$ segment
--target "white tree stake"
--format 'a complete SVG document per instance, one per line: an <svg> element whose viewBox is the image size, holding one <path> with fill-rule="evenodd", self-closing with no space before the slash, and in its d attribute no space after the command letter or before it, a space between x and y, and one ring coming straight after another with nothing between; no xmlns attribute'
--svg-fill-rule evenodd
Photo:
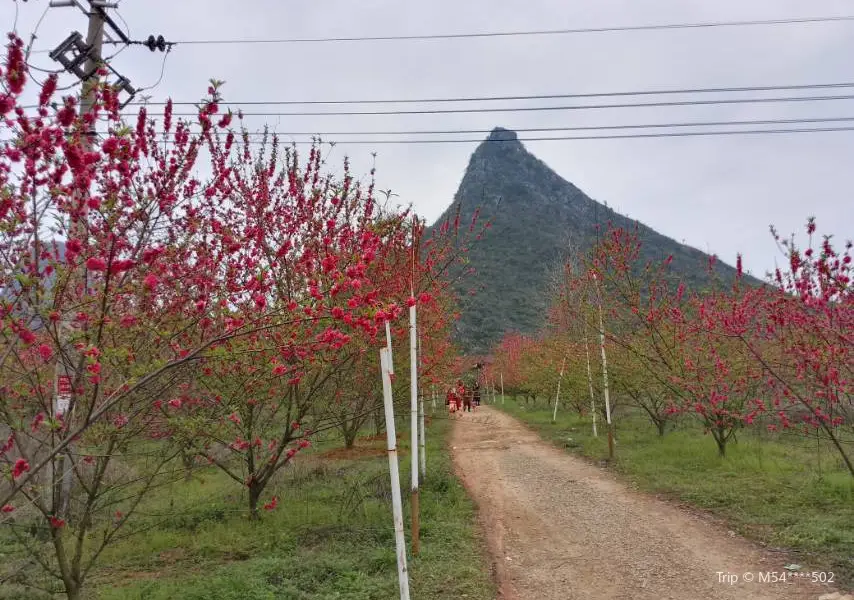
<svg viewBox="0 0 854 600"><path fill-rule="evenodd" d="M502 401L502 405L505 403L504 394L503 377L503 373L504 372L500 373L501 397Z"/></svg>
<svg viewBox="0 0 854 600"><path fill-rule="evenodd" d="M410 354L410 387L411 439L410 443L411 449L411 506L413 555L417 555L420 549L419 498L419 431L418 408L417 359L417 345L416 306L409 306Z"/></svg>
<svg viewBox="0 0 854 600"><path fill-rule="evenodd" d="M556 417L559 401L560 395L560 391L561 383L564 373L566 358L564 356L557 386L556 394L555 403L552 422L556 422Z"/></svg>
<svg viewBox="0 0 854 600"><path fill-rule="evenodd" d="M602 360L603 378L603 394L606 407L606 416L608 428L609 457L613 459L614 451L614 446L612 422L610 409L607 364L605 345L605 333L603 317L602 302L598 284L598 280L594 273L594 279L597 297L600 337L600 343Z"/></svg>
<svg viewBox="0 0 854 600"><path fill-rule="evenodd" d="M586 356L589 391L591 403L592 425L593 436L598 438L597 425L597 416L595 404L595 400L593 387L592 372L591 370L586 323L584 329L584 341Z"/></svg>
<svg viewBox="0 0 854 600"><path fill-rule="evenodd" d="M419 424L420 434L419 455L421 471L421 477L426 478L426 437L425 420L423 394L420 399L420 409Z"/></svg>
<svg viewBox="0 0 854 600"><path fill-rule="evenodd" d="M420 470L422 481L426 476L426 432L425 423L424 400L424 395L423 390L419 390L419 450ZM419 336L418 341L418 352L419 364L422 350L421 338Z"/></svg>
<svg viewBox="0 0 854 600"><path fill-rule="evenodd" d="M417 368L417 338L416 315L416 306L410 306L409 312L410 354L410 384L411 450L412 471L411 476L411 494L417 494L419 486L418 472L419 458L419 434L418 395Z"/></svg>
<svg viewBox="0 0 854 600"><path fill-rule="evenodd" d="M390 360L388 348L382 348L380 352L380 356L388 450L391 485L393 514L400 594L400 600L410 600L406 552L403 521L403 515L398 463L391 380L389 368Z"/></svg>
<svg viewBox="0 0 854 600"><path fill-rule="evenodd" d="M392 342L390 328L390 324L387 319L385 322L385 330L386 334L387 346L389 358L389 363L388 367L390 375L394 375L393 355L392 350Z"/></svg>

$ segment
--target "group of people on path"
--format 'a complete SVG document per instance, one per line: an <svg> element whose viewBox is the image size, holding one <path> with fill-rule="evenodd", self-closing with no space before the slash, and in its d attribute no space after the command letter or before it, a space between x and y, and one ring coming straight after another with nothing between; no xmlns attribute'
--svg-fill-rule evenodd
<svg viewBox="0 0 854 600"><path fill-rule="evenodd" d="M479 382L475 381L471 389L467 389L462 380L458 380L456 384L449 389L446 398L446 403L450 413L454 413L458 411L466 411L471 412L480 405L480 389Z"/></svg>

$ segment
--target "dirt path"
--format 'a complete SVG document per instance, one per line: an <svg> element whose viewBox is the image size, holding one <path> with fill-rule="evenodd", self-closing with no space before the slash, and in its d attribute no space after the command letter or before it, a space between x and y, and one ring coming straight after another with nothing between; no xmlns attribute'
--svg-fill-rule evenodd
<svg viewBox="0 0 854 600"><path fill-rule="evenodd" d="M455 425L452 450L456 468L477 505L498 578L501 600L814 600L834 590L798 579L788 583L758 582L759 573L782 572L785 562L701 518L669 504L629 489L608 473L551 446L518 421L490 407L482 406L474 413L464 413ZM744 582L744 573L752 573L754 582ZM738 581L724 579L727 574L738 575Z"/></svg>

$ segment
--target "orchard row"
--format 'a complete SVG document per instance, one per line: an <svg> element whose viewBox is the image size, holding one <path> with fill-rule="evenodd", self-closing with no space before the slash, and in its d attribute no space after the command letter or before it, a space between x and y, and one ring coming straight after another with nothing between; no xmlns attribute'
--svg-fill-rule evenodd
<svg viewBox="0 0 854 600"><path fill-rule="evenodd" d="M134 124L121 120L116 92L107 85L91 86L92 109L84 113L75 97L58 97L55 75L38 85L36 106L24 105L28 76L22 40L10 35L0 93L0 535L15 536L25 557L3 570L14 572L20 564L40 564L45 587L56 581L70 598L79 598L87 576L106 546L135 530L135 513L150 491L197 465L215 465L248 494L247 512L256 519L279 503L265 491L272 478L324 429L339 428L350 445L367 418L382 413L379 355L388 335L401 341L407 337L406 307L418 304L422 386L448 372L453 360L449 338L453 301L449 279L468 236L458 221L445 223L427 240L424 224L407 210L389 207L376 198L373 181L355 182L345 159L342 176L329 176L318 145L303 157L270 135L262 146L251 144L240 115L222 111L219 84L212 82L194 120L175 120L171 103L157 121L141 108ZM408 385L403 367L394 385Z"/></svg>
<svg viewBox="0 0 854 600"><path fill-rule="evenodd" d="M854 476L851 440L854 411L854 290L850 241L840 250L829 237L818 238L812 218L807 224L804 248L771 232L786 257L786 267L769 275L767 284L743 275L740 256L735 273L727 278L712 258L707 266L710 284L692 290L674 270L673 256L645 259L637 232L609 227L589 253L574 252L563 265L560 281L556 284L547 327L536 337L508 334L497 349L493 369L502 371L506 387L529 396L552 396L563 364L563 397L579 412L599 417L606 427L613 424L614 397L642 412L662 436L677 419L695 418L715 442L721 457L741 428L761 426L770 430L823 436L831 442L848 471ZM680 265L682 272L702 265Z"/></svg>

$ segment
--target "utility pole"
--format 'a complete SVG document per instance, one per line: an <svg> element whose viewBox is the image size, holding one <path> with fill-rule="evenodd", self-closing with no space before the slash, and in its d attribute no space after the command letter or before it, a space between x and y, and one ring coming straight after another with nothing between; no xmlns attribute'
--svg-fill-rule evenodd
<svg viewBox="0 0 854 600"><path fill-rule="evenodd" d="M82 144L83 150L88 152L92 149L97 131L95 119L85 123L95 109L101 69L106 66L118 77L114 87L126 93L128 97L123 106L130 102L137 92L126 78L121 76L108 65L103 65L102 50L105 38L112 43L129 44L133 43L107 14L105 9L116 8L117 4L101 0L88 0L88 6L81 0L51 0L50 7L77 7L89 18L85 42L78 32L73 32L55 49L50 53L50 57L82 81L80 116L84 121L86 129ZM61 351L55 369L55 393L54 416L59 417L74 414L74 386L79 385L83 367L82 360L72 349L66 347L70 325L66 320L61 320L58 333ZM65 453L57 458L57 468L52 470L50 480L54 511L67 521L72 483L72 469L64 465L66 457L73 464L73 445L69 444ZM75 222L69 223L68 233L85 242L89 225L84 217ZM161 37L155 41L150 35L148 42L138 42L153 51L156 47L162 51L166 51L167 43ZM82 276L83 295L88 295L87 275L84 269ZM107 24L118 39L109 38L105 30ZM83 204L84 198L77 198L78 205ZM56 479L61 473L61 484ZM72 285L75 278L72 272Z"/></svg>
<svg viewBox="0 0 854 600"><path fill-rule="evenodd" d="M110 85L128 96L121 106L126 106L137 93L128 80L102 61L102 50L104 43L131 45L136 44L148 47L152 52L157 49L163 52L170 50L174 43L165 41L162 35L156 38L151 34L146 41L131 41L107 13L106 9L117 8L118 4L104 0L51 0L49 6L53 8L78 7L88 18L87 35L85 41L79 32L74 31L49 54L51 58L62 65L66 71L77 76L82 82L80 105L80 116L85 122L95 109L100 78L100 70L106 66L116 77L116 81ZM53 413L55 417L71 416L74 412L74 386L79 386L83 368L82 358L71 348L67 347L70 323L63 318L57 332L60 344L60 350L55 369L55 398ZM74 454L70 443L64 453L58 456L50 471L50 495L54 512L64 519L68 519L72 481L72 468L65 466L65 458L72 464ZM83 241L87 240L88 224L85 217L69 224L68 233ZM82 145L83 150L88 152L92 149L97 133L96 121L92 118L91 123L87 123ZM84 269L81 280L84 295L88 295L87 275ZM71 272L70 276L73 290L75 274ZM76 198L78 205L82 205L85 198ZM112 35L105 32L108 25Z"/></svg>
<svg viewBox="0 0 854 600"><path fill-rule="evenodd" d="M92 0L89 12L88 30L85 45L85 54L78 55L75 66L79 64L80 59L85 56L83 84L80 106L80 115L84 120L94 109L98 84L105 25L104 12L105 3L99 3ZM82 366L78 357L70 348L63 348L56 363L55 392L56 401L54 411L56 418L73 414L73 386L79 383L77 374L82 373ZM64 456L60 455L57 460L57 466L51 479L54 511L62 518L67 520L69 516L71 490L73 482L72 471L74 456L70 443ZM69 233L73 233L77 239L85 239L88 227L86 221L80 219L75 223L69 223ZM84 151L90 151L96 134L96 127L94 120L87 127L82 143ZM51 57L69 67L64 58L64 52L68 49L67 40L60 48L51 53ZM69 324L63 320L59 326L60 347L66 346ZM88 292L87 276L84 270L82 280L84 295ZM83 50L77 43L79 36L72 34L71 41L78 49ZM69 6L69 3L52 2L50 6ZM61 483L56 481L57 475L61 475ZM61 486L57 495L57 483ZM70 464L65 466L66 457ZM80 368L75 367L75 361ZM83 199L78 199L79 204Z"/></svg>

